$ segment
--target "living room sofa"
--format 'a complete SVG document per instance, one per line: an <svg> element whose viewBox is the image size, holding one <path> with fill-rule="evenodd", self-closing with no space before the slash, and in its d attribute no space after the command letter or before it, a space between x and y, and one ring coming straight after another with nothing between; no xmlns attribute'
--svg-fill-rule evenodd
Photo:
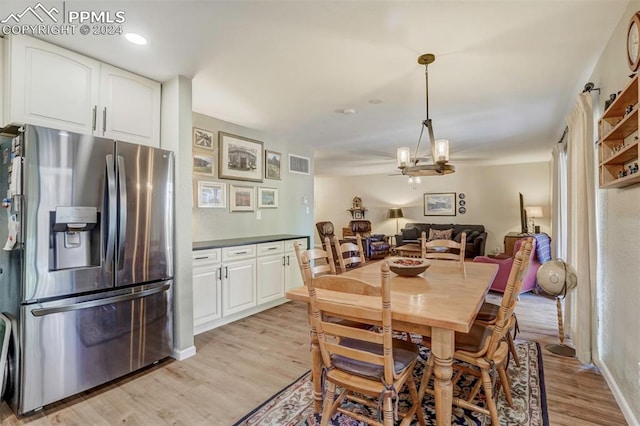
<svg viewBox="0 0 640 426"><path fill-rule="evenodd" d="M395 236L396 242L396 246L413 243L418 243L422 232L425 231L428 239L430 229L439 230L444 230L453 229L452 239L460 238L461 232L466 232L467 243L465 249L465 258L472 258L484 255L487 233L483 225L449 224L410 223L407 223L400 233Z"/></svg>

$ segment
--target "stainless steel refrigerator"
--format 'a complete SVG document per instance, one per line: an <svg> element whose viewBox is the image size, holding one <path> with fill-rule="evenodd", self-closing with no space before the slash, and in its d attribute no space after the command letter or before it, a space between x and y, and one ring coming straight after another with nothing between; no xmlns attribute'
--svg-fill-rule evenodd
<svg viewBox="0 0 640 426"><path fill-rule="evenodd" d="M15 332L10 351L9 386L5 396L18 414L24 414L61 399L104 383L162 359L171 353L173 344L173 191L174 155L168 151L35 126L26 126L18 137L0 141L0 192L7 195L4 204L7 212L0 215L0 237L3 243L10 237L9 227L16 224L19 231L12 242L6 244L0 255L0 310L13 316Z"/></svg>

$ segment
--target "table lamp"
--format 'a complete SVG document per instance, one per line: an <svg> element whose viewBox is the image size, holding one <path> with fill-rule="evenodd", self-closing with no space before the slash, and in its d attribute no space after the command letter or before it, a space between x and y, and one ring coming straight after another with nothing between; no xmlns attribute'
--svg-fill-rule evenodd
<svg viewBox="0 0 640 426"><path fill-rule="evenodd" d="M543 214L542 207L538 206L532 206L524 208L526 209L527 215L531 220L534 233L540 233L540 226L536 226L535 223L535 218L544 218Z"/></svg>
<svg viewBox="0 0 640 426"><path fill-rule="evenodd" d="M400 233L399 232L399 226L398 224L399 218L403 218L403 212L401 208L390 208L389 210L388 217L391 218L395 218L396 220L396 234Z"/></svg>

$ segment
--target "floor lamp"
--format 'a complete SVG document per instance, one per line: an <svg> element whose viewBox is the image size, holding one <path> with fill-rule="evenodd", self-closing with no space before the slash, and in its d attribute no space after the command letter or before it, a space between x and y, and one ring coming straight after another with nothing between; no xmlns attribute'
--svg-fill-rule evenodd
<svg viewBox="0 0 640 426"><path fill-rule="evenodd" d="M399 232L399 226L398 221L399 223L399 218L403 218L403 212L401 208L390 208L389 210L388 217L391 218L395 218L396 220L396 234L400 233Z"/></svg>

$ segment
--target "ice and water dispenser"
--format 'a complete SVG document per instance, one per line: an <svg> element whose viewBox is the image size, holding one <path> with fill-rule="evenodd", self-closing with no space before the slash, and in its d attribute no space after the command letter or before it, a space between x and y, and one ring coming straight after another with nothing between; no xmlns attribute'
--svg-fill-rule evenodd
<svg viewBox="0 0 640 426"><path fill-rule="evenodd" d="M96 207L66 206L58 206L55 211L50 212L51 229L50 260L50 270L56 270L99 266L100 244L100 237L99 214Z"/></svg>

